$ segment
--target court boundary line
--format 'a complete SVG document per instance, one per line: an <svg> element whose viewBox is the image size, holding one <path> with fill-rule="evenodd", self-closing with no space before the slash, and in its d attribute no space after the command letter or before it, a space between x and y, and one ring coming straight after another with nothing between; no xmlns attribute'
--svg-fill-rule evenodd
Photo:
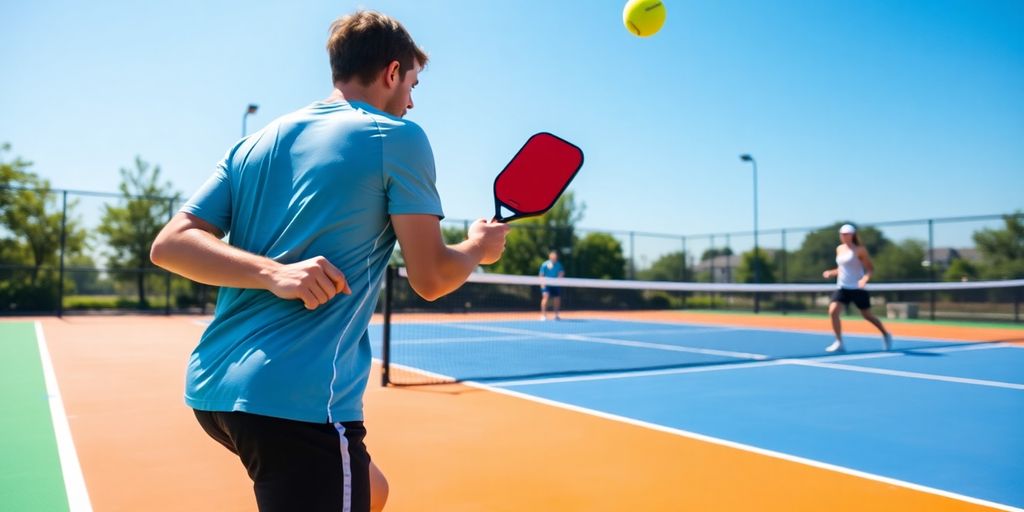
<svg viewBox="0 0 1024 512"><path fill-rule="evenodd" d="M477 382L466 381L461 384L545 405L606 419L713 444L826 470L935 495L973 504L1010 512L1024 512L1024 508L1017 507L927 486L812 459L685 430L666 426L557 401Z"/></svg>
<svg viewBox="0 0 1024 512"><path fill-rule="evenodd" d="M722 328L723 329L757 331L786 332L817 335L834 336L832 331L825 329L817 330L780 327L746 326L741 327L734 324L719 324L704 322L693 322L685 321L681 324L687 325ZM1008 340L971 340L956 338L910 336L902 336L894 335L894 341L913 341L938 343L961 342L974 342L978 343L987 342L1002 342ZM663 320L647 320L617 319L604 320L613 322L670 325L680 325L680 322L674 322ZM882 334L849 333L843 332L843 338L853 338L880 339ZM685 313L686 309L677 311ZM1024 333L1020 338L1024 341ZM827 315L823 318L827 321Z"/></svg>
<svg viewBox="0 0 1024 512"><path fill-rule="evenodd" d="M801 366L814 367L853 372L865 373L915 379L1000 388L1024 391L1024 384L1020 384L998 381L926 373L862 366L838 364L824 361L802 360L791 360L786 363Z"/></svg>
<svg viewBox="0 0 1024 512"><path fill-rule="evenodd" d="M70 512L91 512L92 508L80 463L74 444L68 419L45 337L41 321L34 321L36 338L44 375L52 424L56 440L68 505Z"/></svg>
<svg viewBox="0 0 1024 512"><path fill-rule="evenodd" d="M392 346L444 344L473 343L499 341L520 341L533 340L539 337L533 330L528 334L509 334L505 336L482 336L418 338L398 339L392 331ZM649 331L639 330L617 331L611 332L601 331L585 333L547 333L552 335L567 336L582 336L606 338L623 335L658 334L704 335L742 329L719 328L691 329L681 327L674 329L654 329ZM452 324L442 324L448 327L456 329L462 328ZM633 342L654 343L658 342L646 342L639 340L626 340ZM406 325L423 325L421 324L402 324ZM488 326L495 328L503 328L498 326ZM510 330L516 327L509 327Z"/></svg>
<svg viewBox="0 0 1024 512"><path fill-rule="evenodd" d="M784 327L756 326L739 326L735 324L700 322L689 321L684 318L679 322L660 319L602 318L597 320L624 324L659 325L679 327L684 326L695 326L722 330L784 332L814 335L835 336L832 331L825 329L803 329ZM930 343L971 342L996 342L1013 341L1004 339L996 340L986 340L938 337L907 336L896 335L893 341L913 341ZM475 322L462 319L458 320L435 322L414 322L412 324L450 326L454 324L473 325L480 324L484 325L510 321L535 322L525 318L519 319L514 318L510 320L490 320ZM881 333L874 334L843 332L843 338L860 338L881 340ZM685 313L686 310L666 311ZM567 314L572 315L574 311L562 311ZM571 315L564 320L575 320ZM1023 333L1020 341L1024 341ZM535 334L540 331L530 331Z"/></svg>
<svg viewBox="0 0 1024 512"><path fill-rule="evenodd" d="M503 341L515 341L536 339L536 336L524 335L510 335L503 336L478 336L456 337L442 338L444 337L421 338L413 338L401 340L397 339L392 339L391 344L395 346L434 345L439 345L465 343L483 343Z"/></svg>
<svg viewBox="0 0 1024 512"><path fill-rule="evenodd" d="M832 361L849 361L903 357L907 355L904 351L874 352L834 356L822 356L806 359L781 358L764 361L751 361L743 363L725 364L671 369L627 371L589 375L532 379L512 379L503 381L499 380L486 384L497 387L568 383L672 375L718 371L739 370L751 368L804 363L808 366L818 366L823 368ZM981 343L967 347L948 347L911 349L938 353L1005 348L1017 348L1011 345L999 342L1000 343ZM852 368L873 368L848 365L837 365L836 370L840 370L839 366L848 366ZM812 364L818 361L823 361L822 365ZM949 375L949 379L959 379ZM1014 387L1018 384L1006 383ZM464 382L477 382L468 379ZM934 375L938 378L948 376Z"/></svg>
<svg viewBox="0 0 1024 512"><path fill-rule="evenodd" d="M520 334L543 338L630 347L648 348L673 352L695 353L705 355L712 355L744 360L753 360L758 361L767 359L771 356L762 354L680 346L634 340L623 340L612 338L603 338L584 335L553 333L546 333L524 329L497 327L483 327L453 323L447 325L453 328L484 332L494 332L510 334Z"/></svg>

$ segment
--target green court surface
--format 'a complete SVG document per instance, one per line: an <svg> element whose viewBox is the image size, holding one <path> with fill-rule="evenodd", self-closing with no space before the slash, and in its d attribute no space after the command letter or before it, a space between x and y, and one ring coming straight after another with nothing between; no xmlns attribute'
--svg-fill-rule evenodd
<svg viewBox="0 0 1024 512"><path fill-rule="evenodd" d="M14 511L68 511L68 502L62 476L61 467L41 360L33 322L1 322L0 327L0 396L4 405L0 419L0 509Z"/></svg>

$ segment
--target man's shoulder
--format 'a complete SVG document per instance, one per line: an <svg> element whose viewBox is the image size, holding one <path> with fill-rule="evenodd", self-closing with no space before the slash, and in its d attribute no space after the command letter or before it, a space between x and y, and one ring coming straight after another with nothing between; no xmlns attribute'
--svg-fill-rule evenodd
<svg viewBox="0 0 1024 512"><path fill-rule="evenodd" d="M376 114L372 114L376 122L378 129L384 137L385 142L389 145L405 145L409 146L424 145L430 146L426 133L421 126L412 121L387 115Z"/></svg>
<svg viewBox="0 0 1024 512"><path fill-rule="evenodd" d="M386 132L389 136L393 135L397 136L402 135L413 137L425 137L425 131L415 122L404 118L395 116L362 103L354 103L353 107L370 121L376 124L379 130Z"/></svg>

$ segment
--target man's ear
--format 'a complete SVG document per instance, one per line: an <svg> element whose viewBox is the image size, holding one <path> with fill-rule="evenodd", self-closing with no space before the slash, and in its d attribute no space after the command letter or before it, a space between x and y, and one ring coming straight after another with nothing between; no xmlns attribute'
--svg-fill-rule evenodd
<svg viewBox="0 0 1024 512"><path fill-rule="evenodd" d="M388 89L395 87L400 82L401 74L401 67L399 62L396 60L389 63L385 69L383 76L384 84Z"/></svg>

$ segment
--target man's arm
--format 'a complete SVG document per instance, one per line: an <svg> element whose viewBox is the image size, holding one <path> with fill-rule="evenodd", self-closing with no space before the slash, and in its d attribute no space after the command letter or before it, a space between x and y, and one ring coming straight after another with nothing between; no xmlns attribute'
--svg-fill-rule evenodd
<svg viewBox="0 0 1024 512"><path fill-rule="evenodd" d="M306 308L311 310L327 302L338 293L351 294L343 273L322 256L291 264L283 264L262 256L256 255L230 245L219 239L224 235L218 228L192 214L178 212L160 232L152 245L150 257L154 264L189 279L210 285L240 288L265 289L282 298L303 300Z"/></svg>
<svg viewBox="0 0 1024 512"><path fill-rule="evenodd" d="M424 300L433 301L459 288L479 264L489 264L498 260L502 253L508 228L507 224L477 220L469 228L468 239L458 244L447 246L443 243L439 218L432 215L391 215L395 231L401 247L411 286Z"/></svg>

